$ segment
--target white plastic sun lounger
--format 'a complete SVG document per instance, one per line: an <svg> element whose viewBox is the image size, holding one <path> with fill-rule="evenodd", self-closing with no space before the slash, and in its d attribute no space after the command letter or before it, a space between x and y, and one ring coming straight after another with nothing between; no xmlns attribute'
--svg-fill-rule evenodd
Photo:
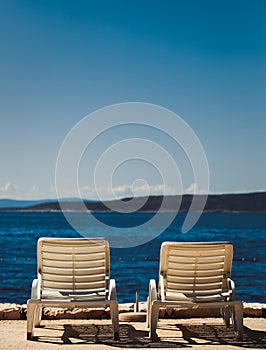
<svg viewBox="0 0 266 350"><path fill-rule="evenodd" d="M107 241L103 239L67 238L41 238L38 240L37 253L37 270L38 278L33 280L32 286L31 297L27 303L27 340L33 339L34 326L39 326L41 321L41 315L42 307L62 307L97 308L109 306L112 322L114 335L114 339L119 340L118 304L116 294L115 280L110 279L110 254L109 245Z"/></svg>
<svg viewBox="0 0 266 350"><path fill-rule="evenodd" d="M149 335L151 339L156 339L156 330L159 313L160 308L166 307L199 308L220 308L224 319L225 325L229 328L231 316L236 336L239 340L243 338L243 308L242 301L235 301L235 287L234 282L230 279L233 253L233 245L227 242L203 243L193 242L189 243L177 242L166 242L161 245L158 290L157 292L155 280L151 280L149 286L149 292L147 306L147 325L150 330Z"/></svg>

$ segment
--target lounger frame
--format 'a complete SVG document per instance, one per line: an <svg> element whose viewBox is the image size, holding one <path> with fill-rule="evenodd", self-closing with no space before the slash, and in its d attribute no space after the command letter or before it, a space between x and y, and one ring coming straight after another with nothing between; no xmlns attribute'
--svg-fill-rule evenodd
<svg viewBox="0 0 266 350"><path fill-rule="evenodd" d="M37 246L37 278L32 281L31 298L27 303L27 339L32 341L34 334L34 327L40 326L43 307L82 308L103 308L110 307L110 313L113 327L114 339L119 340L118 302L117 301L115 280L110 278L110 251L108 242L103 239L69 238L39 238Z"/></svg>
<svg viewBox="0 0 266 350"><path fill-rule="evenodd" d="M233 246L228 242L164 242L161 247L160 258L159 278L157 291L155 279L150 281L147 305L147 325L149 329L149 337L155 340L157 338L156 331L160 308L168 307L179 308L191 308L195 309L204 308L220 308L226 326L229 327L231 318L235 333L237 339L242 339L243 335L243 302L235 300L235 283L230 279L232 266L233 252Z"/></svg>

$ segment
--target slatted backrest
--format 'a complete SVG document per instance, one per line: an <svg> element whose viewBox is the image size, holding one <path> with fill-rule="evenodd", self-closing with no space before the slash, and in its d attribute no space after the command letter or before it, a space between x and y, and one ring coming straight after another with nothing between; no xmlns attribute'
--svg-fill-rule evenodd
<svg viewBox="0 0 266 350"><path fill-rule="evenodd" d="M40 238L38 241L37 255L38 253L38 272L41 278L41 291L43 295L54 293L82 295L94 294L101 297L105 296L109 287L110 271L110 260L109 245L106 240L100 239L52 238Z"/></svg>
<svg viewBox="0 0 266 350"><path fill-rule="evenodd" d="M188 242L166 242L161 245L160 264L160 273L163 277L165 294L169 293L178 292L195 298L196 297L216 295L228 291L227 276L230 278L233 254L233 245L227 242L206 243Z"/></svg>

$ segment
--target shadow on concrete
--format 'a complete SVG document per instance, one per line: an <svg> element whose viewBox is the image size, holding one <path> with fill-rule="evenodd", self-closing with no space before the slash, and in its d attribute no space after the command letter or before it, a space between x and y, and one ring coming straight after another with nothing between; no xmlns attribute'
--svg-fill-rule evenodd
<svg viewBox="0 0 266 350"><path fill-rule="evenodd" d="M222 325L216 325L204 323L189 325L176 324L171 326L163 325L158 326L158 334L160 338L155 343L148 338L148 331L137 329L138 325L124 324L120 325L120 341L113 340L112 325L102 325L94 324L82 325L66 324L58 326L54 326L48 325L44 327L45 336L37 336L34 340L49 344L87 344L101 344L114 347L131 348L187 348L195 347L199 348L204 345L227 345L236 346L244 348L261 349L265 349L266 341L266 332L252 330L246 327L244 329L244 337L242 342L235 339L233 329L231 328L226 328Z"/></svg>
<svg viewBox="0 0 266 350"><path fill-rule="evenodd" d="M237 347L256 349L256 348L265 349L266 343L266 332L262 331L252 330L247 327L244 327L244 335L242 341L237 340L234 335L233 327L227 328L222 325L217 325L202 323L200 324L186 325L176 324L177 329L182 332L182 338L187 341L188 344L195 345L224 345L239 346Z"/></svg>

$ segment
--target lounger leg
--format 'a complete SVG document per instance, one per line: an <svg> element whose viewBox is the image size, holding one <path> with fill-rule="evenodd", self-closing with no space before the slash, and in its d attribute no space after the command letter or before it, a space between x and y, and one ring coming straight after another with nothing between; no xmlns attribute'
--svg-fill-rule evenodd
<svg viewBox="0 0 266 350"><path fill-rule="evenodd" d="M146 322L146 327L149 328L150 326L150 299L148 296L147 301L147 307Z"/></svg>
<svg viewBox="0 0 266 350"><path fill-rule="evenodd" d="M118 303L113 303L111 304L110 305L110 311L112 323L114 335L114 340L119 340L119 316Z"/></svg>
<svg viewBox="0 0 266 350"><path fill-rule="evenodd" d="M36 305L32 303L28 303L27 308L27 340L32 340L33 336L34 320Z"/></svg>
<svg viewBox="0 0 266 350"><path fill-rule="evenodd" d="M221 312L224 322L225 325L228 329L230 326L230 320L231 312L230 307L223 307L225 308L221 308Z"/></svg>
<svg viewBox="0 0 266 350"><path fill-rule="evenodd" d="M35 326L38 327L40 326L41 322L42 313L42 309L41 305L38 305L36 309L35 322Z"/></svg>
<svg viewBox="0 0 266 350"><path fill-rule="evenodd" d="M234 306L234 325L237 339L242 340L243 338L243 304L241 303L235 303Z"/></svg>
<svg viewBox="0 0 266 350"><path fill-rule="evenodd" d="M150 330L149 335L150 339L155 340L157 339L156 329L159 315L159 311L160 309L159 305L153 304L151 306L150 314L151 312L150 319Z"/></svg>

